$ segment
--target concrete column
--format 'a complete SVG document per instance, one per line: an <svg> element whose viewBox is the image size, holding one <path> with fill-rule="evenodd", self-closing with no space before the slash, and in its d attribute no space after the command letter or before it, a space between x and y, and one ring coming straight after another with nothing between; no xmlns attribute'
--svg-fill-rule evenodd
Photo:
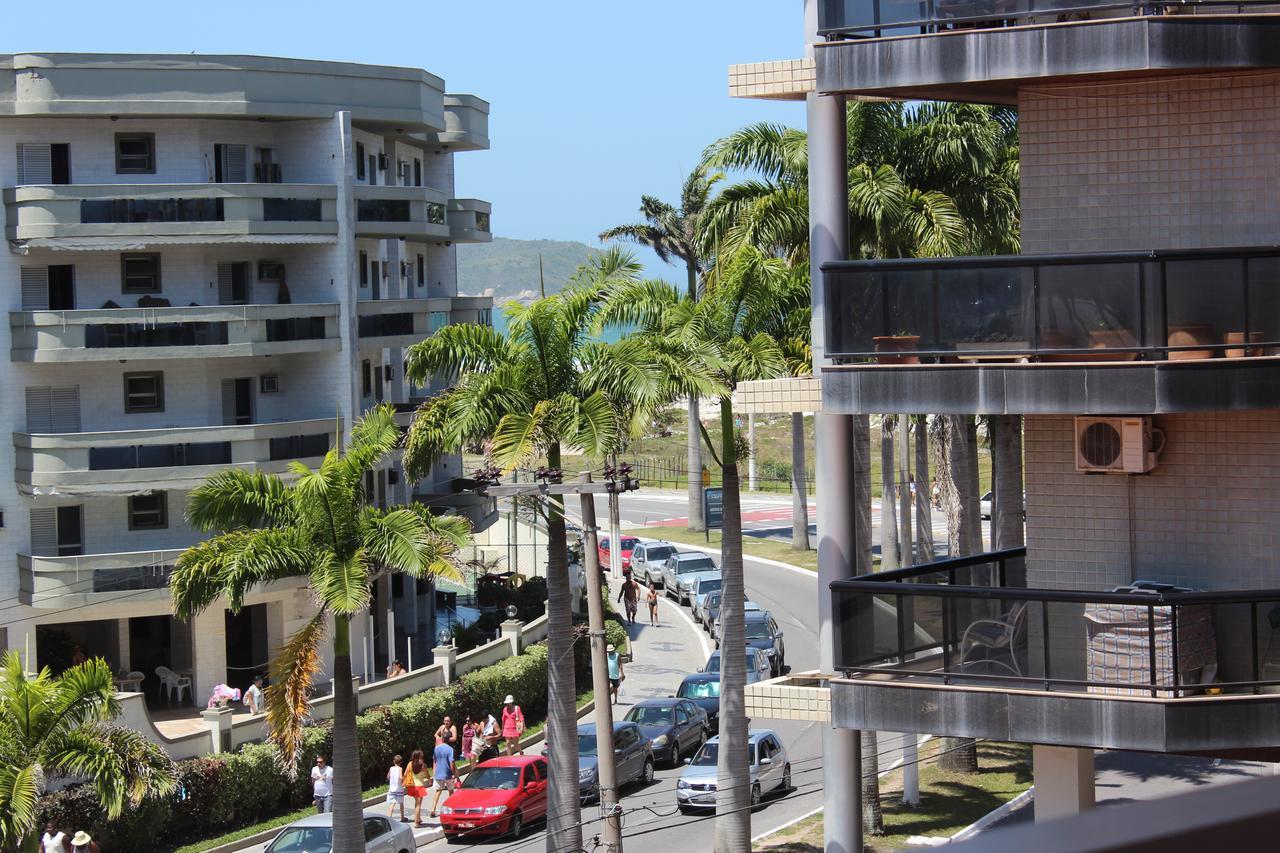
<svg viewBox="0 0 1280 853"><path fill-rule="evenodd" d="M509 640L511 644L513 657L522 653L524 648L523 633L523 623L517 619L510 619L502 622L500 626L501 636Z"/></svg>
<svg viewBox="0 0 1280 853"><path fill-rule="evenodd" d="M209 730L211 741L211 754L217 754L231 749L231 731L233 719L233 709L229 707L202 710L201 715Z"/></svg>
<svg viewBox="0 0 1280 853"><path fill-rule="evenodd" d="M129 621L127 617L115 620L117 624L117 654L116 663L118 671L126 673L132 669L130 642Z"/></svg>
<svg viewBox="0 0 1280 853"><path fill-rule="evenodd" d="M1094 750L1081 748L1033 745L1034 817L1037 822L1075 815L1093 808L1095 804L1095 783Z"/></svg>
<svg viewBox="0 0 1280 853"><path fill-rule="evenodd" d="M193 673L192 678L192 702L198 707L203 705L210 695L215 685L227 680L225 610L215 605L200 613L191 620L190 625Z"/></svg>
<svg viewBox="0 0 1280 853"><path fill-rule="evenodd" d="M433 658L433 663L442 665L444 669L444 677L446 683L453 683L455 676L457 651L456 646L450 645L448 646L437 646L432 650Z"/></svg>

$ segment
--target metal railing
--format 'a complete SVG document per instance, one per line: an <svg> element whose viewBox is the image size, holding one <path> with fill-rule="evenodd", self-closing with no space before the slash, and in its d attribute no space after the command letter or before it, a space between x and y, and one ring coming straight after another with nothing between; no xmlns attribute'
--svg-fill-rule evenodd
<svg viewBox="0 0 1280 853"><path fill-rule="evenodd" d="M895 363L1027 358L1038 361L1111 360L1173 360L1270 355L1280 350L1280 246L1246 248L834 262L822 265L826 291L827 353L842 362L872 359Z"/></svg>
<svg viewBox="0 0 1280 853"><path fill-rule="evenodd" d="M1141 590L1102 592L1026 588L1024 548L953 559L831 583L830 591L836 621L834 668L848 676L1042 691L1174 698L1205 695L1280 692L1280 589L1210 592L1183 591L1169 585L1148 584Z"/></svg>

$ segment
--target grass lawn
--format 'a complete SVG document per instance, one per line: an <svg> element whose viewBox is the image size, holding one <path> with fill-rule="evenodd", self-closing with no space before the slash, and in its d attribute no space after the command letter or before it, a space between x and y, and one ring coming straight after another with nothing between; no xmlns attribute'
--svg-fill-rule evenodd
<svg viewBox="0 0 1280 853"><path fill-rule="evenodd" d="M978 748L981 773L973 775L944 773L931 762L920 767L921 805L911 809L901 804L901 772L894 772L880 781L886 835L865 838L867 852L874 853L907 849L928 849L908 846L907 838L914 835L949 836L957 832L1027 789L1031 783L1030 748L1022 744L981 743ZM757 843L753 849L782 853L822 853L823 816L819 814ZM922 756L931 747L936 750L937 739L922 750Z"/></svg>
<svg viewBox="0 0 1280 853"><path fill-rule="evenodd" d="M788 543L744 535L743 540L744 553L749 556L774 560L793 564L813 571L817 570L817 550L799 551L793 550ZM646 538L664 539L671 542L704 546L719 549L721 542L721 533L714 530L710 531L709 542L704 534L691 532L683 527L645 527L625 530L625 534L640 536Z"/></svg>

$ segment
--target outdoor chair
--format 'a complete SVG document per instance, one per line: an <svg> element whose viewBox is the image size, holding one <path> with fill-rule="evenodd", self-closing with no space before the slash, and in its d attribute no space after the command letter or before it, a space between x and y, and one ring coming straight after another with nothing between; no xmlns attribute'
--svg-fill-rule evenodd
<svg viewBox="0 0 1280 853"><path fill-rule="evenodd" d="M977 620L968 625L960 640L960 669L967 670L980 666L984 666L1006 670L1016 676L1023 676L1018 658L1018 651L1025 645L1026 633L1026 603L1018 603L1006 613L995 618Z"/></svg>
<svg viewBox="0 0 1280 853"><path fill-rule="evenodd" d="M166 666L157 666L155 672L161 683L161 693L168 689L169 699L171 703L175 701L175 693L179 702L183 701L184 693L189 699L191 688L191 677L179 675Z"/></svg>

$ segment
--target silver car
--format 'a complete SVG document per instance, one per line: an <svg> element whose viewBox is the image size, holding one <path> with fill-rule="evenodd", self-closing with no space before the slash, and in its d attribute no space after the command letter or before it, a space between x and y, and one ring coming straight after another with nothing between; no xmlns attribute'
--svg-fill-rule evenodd
<svg viewBox="0 0 1280 853"><path fill-rule="evenodd" d="M723 584L723 577L718 573L701 575L698 577L691 594L691 608L694 619L702 622L704 609L707 601L712 594L721 591Z"/></svg>
<svg viewBox="0 0 1280 853"><path fill-rule="evenodd" d="M333 843L332 812L322 814L310 815L290 824L282 830L268 846L263 853L330 853ZM410 825L392 821L378 810L370 809L363 812L365 853L413 853L418 848Z"/></svg>
<svg viewBox="0 0 1280 853"><path fill-rule="evenodd" d="M758 807L764 797L773 794L784 795L791 790L791 768L786 750L777 734L770 730L750 730L748 738L749 757L750 799L752 808ZM686 766L677 784L676 795L679 810L686 814L696 811L714 809L717 785L717 772L719 735L706 742Z"/></svg>
<svg viewBox="0 0 1280 853"><path fill-rule="evenodd" d="M631 563L633 575L639 582L652 584L661 587L663 583L663 566L668 558L677 552L677 547L666 541L642 541L632 550Z"/></svg>
<svg viewBox="0 0 1280 853"><path fill-rule="evenodd" d="M689 600L693 584L699 574L718 574L719 570L711 556L702 553L682 552L675 554L668 558L663 568L664 594L669 597L673 597L682 604Z"/></svg>

